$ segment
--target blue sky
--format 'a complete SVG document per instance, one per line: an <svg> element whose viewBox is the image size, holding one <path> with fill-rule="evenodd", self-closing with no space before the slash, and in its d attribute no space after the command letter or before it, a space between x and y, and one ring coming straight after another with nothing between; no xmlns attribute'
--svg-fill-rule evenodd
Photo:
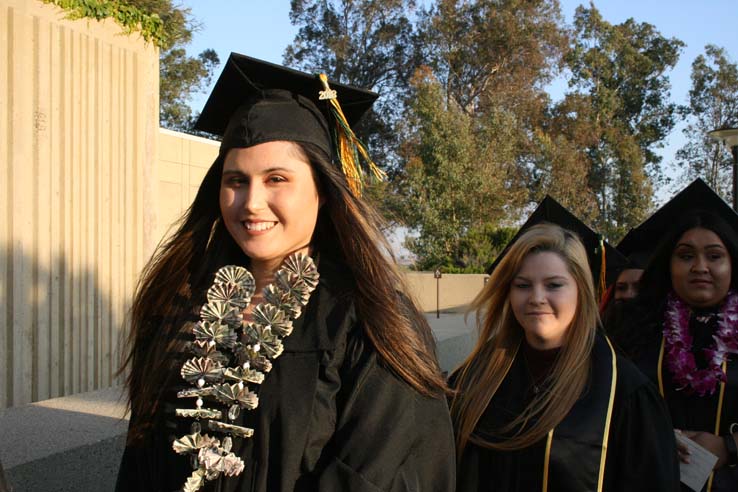
<svg viewBox="0 0 738 492"><path fill-rule="evenodd" d="M738 0L608 0L594 3L605 19L612 23L619 23L631 17L637 21L652 23L665 36L678 38L686 43L677 66L670 74L672 87L671 98L675 103L686 104L690 84L690 72L692 60L702 52L706 44L715 44L726 48L733 62L738 60ZM209 2L188 0L182 2L184 6L190 7L194 16L202 25L201 30L195 34L187 50L192 54L196 54L207 48L215 49L222 61L226 60L230 52L234 51L280 64L284 50L293 39L297 31L289 22L289 0L220 0ZM685 141L678 126L668 138L665 147L659 151L666 163L671 162L676 151ZM566 22L571 24L576 7L584 2L577 0L561 0L561 7ZM552 84L550 91L554 98L562 97L567 85L560 80ZM200 110L208 95L203 94L194 97L191 104L194 110ZM669 196L659 196L663 199Z"/></svg>

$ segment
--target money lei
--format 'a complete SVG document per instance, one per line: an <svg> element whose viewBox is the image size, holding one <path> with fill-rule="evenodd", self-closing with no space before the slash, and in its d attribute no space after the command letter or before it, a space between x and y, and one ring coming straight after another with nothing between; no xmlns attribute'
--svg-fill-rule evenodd
<svg viewBox="0 0 738 492"><path fill-rule="evenodd" d="M292 323L302 312L318 282L319 274L311 258L301 253L288 257L275 275L275 281L264 289L265 302L253 307L253 322L243 322L242 310L249 305L255 289L255 282L252 274L245 268L231 265L219 269L207 294L207 303L201 307L199 322L190 325L195 339L188 347L194 356L185 362L180 375L193 386L177 393L178 398L196 398L195 408L176 409L177 417L195 419L188 434L175 440L172 447L177 454L190 455L194 471L187 479L183 487L184 492L196 492L208 481L219 477L240 475L245 466L243 460L232 452L233 437L251 438L255 430L233 424L243 410L254 410L258 405L258 395L249 389L248 384L261 384L272 367L272 361L281 355L283 348L282 340L292 332ZM201 432L204 423L210 431L226 435L221 440ZM212 408L204 408L205 400Z"/></svg>

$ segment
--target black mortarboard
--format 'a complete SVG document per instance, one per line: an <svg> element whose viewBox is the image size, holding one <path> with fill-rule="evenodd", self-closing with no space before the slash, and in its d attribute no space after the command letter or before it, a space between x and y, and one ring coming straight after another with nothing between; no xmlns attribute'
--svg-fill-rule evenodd
<svg viewBox="0 0 738 492"><path fill-rule="evenodd" d="M234 147L247 147L270 141L283 140L315 144L329 156L338 156L348 178L353 178L360 154L369 161L371 170L377 173L361 144L350 129L371 106L378 96L374 92L328 81L320 76L306 73L232 52L195 125L195 129L222 137L221 154ZM342 140L340 147L349 149L349 157L336 150L336 140Z"/></svg>
<svg viewBox="0 0 738 492"><path fill-rule="evenodd" d="M275 140L284 140L315 143L330 156L334 154L331 138L333 131L331 107L328 100L320 100L320 95L325 89L318 76L235 53L231 53L197 121L195 129L223 137L222 148L245 147ZM353 126L377 98L377 93L331 82L329 87L336 92L348 124Z"/></svg>
<svg viewBox="0 0 738 492"><path fill-rule="evenodd" d="M738 214L708 185L702 179L698 178L677 194L647 219L635 228L631 229L620 242L617 247L620 252L627 256L637 253L645 253L649 258L653 253L663 238L667 236L674 225L687 213L694 210L701 210L708 211L718 216L734 229L738 231Z"/></svg>
<svg viewBox="0 0 738 492"><path fill-rule="evenodd" d="M644 270L649 262L650 254L648 251L637 251L627 256L623 255L625 259L625 263L620 266L621 267L616 268L608 266L606 274L606 284L609 286L615 282L622 271L629 269L637 269ZM616 246L616 250L622 254L622 251Z"/></svg>
<svg viewBox="0 0 738 492"><path fill-rule="evenodd" d="M488 275L493 271L509 249L526 230L534 225L547 222L552 223L577 234L585 248L596 289L600 283L600 274L602 259L601 252L603 244L605 249L606 270L622 268L626 263L626 259L613 247L603 239L601 235L594 231L554 199L547 195L539 204L516 234L487 270Z"/></svg>
<svg viewBox="0 0 738 492"><path fill-rule="evenodd" d="M647 252L643 251L637 251L627 256L627 264L622 269L645 269L647 265L649 260L649 256Z"/></svg>

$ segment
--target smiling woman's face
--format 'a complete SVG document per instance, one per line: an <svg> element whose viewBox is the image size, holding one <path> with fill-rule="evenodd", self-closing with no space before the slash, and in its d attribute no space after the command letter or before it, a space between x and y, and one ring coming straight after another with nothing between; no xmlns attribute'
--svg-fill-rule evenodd
<svg viewBox="0 0 738 492"><path fill-rule="evenodd" d="M525 258L510 287L509 300L514 316L525 332L526 339L531 346L540 350L559 347L563 344L566 331L574 318L577 309L578 291L575 279L570 273L563 259L557 253L544 251L530 254Z"/></svg>
<svg viewBox="0 0 738 492"><path fill-rule="evenodd" d="M688 230L679 238L671 256L670 267L672 286L677 295L688 304L693 307L710 307L719 304L726 297L731 283L732 267L731 258L723 242L717 234L710 230L698 227Z"/></svg>
<svg viewBox="0 0 738 492"><path fill-rule="evenodd" d="M278 264L289 254L308 249L317 221L320 199L311 165L299 146L291 142L276 141L259 144L251 147L231 149L226 156L222 176L220 196L220 208L226 228L242 250L252 261Z"/></svg>

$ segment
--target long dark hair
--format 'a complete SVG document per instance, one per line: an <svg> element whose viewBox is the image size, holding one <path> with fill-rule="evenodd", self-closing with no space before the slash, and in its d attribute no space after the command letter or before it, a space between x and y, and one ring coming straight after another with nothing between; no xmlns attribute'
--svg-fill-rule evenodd
<svg viewBox="0 0 738 492"><path fill-rule="evenodd" d="M630 357L637 357L644 345L649 343L661 333L661 323L667 295L672 288L670 264L672 255L678 241L686 231L696 228L702 228L714 232L724 244L731 258L732 273L731 278L731 288L736 288L738 281L738 236L728 223L715 213L704 210L694 210L682 217L659 244L653 254L639 282L638 296L633 300L631 312L626 316L622 326L618 327L618 335L621 339L619 344Z"/></svg>
<svg viewBox="0 0 738 492"><path fill-rule="evenodd" d="M183 324L196 318L196 309L204 300L204 293L216 270L227 264L235 263L247 265L248 260L223 225L218 199L225 152L221 152L204 178L194 201L181 220L181 225L158 249L141 274L131 311L131 330L121 371L129 370L126 381L132 418L129 442L146 437L155 423L165 393L182 362ZM390 247L380 230L382 219L373 207L352 193L344 176L320 149L310 144L296 143L313 167L316 183L325 203L320 209L312 243L316 251L345 263L355 280L357 313L366 334L386 366L422 395L439 397L447 390L434 353L434 342L427 321L412 302L408 302L404 281L395 264Z"/></svg>

